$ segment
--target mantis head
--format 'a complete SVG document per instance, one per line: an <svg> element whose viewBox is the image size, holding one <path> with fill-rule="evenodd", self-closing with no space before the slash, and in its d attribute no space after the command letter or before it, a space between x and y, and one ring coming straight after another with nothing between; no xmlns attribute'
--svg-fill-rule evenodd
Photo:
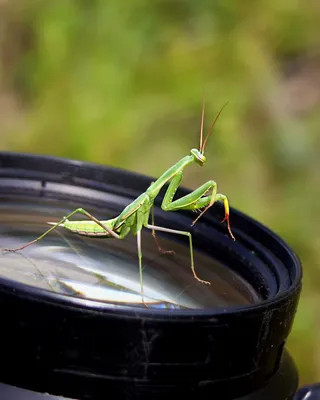
<svg viewBox="0 0 320 400"><path fill-rule="evenodd" d="M195 156L194 157L194 161L201 166L206 162L206 158L202 152L195 148L190 150L191 155Z"/></svg>
<svg viewBox="0 0 320 400"><path fill-rule="evenodd" d="M207 141L215 125L215 124L223 109L226 105L228 103L225 103L222 107L214 120L210 129L204 141L203 140L203 136L204 116L204 100L202 103L202 115L201 119L200 138L200 146L199 150L197 149L191 149L190 154L194 157L194 161L201 166L206 162L206 158L204 155L204 153Z"/></svg>

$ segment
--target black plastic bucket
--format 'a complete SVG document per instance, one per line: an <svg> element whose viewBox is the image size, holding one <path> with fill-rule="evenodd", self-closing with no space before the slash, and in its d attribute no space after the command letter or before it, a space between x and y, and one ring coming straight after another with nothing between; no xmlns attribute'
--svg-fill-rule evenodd
<svg viewBox="0 0 320 400"><path fill-rule="evenodd" d="M231 226L237 241L231 240L225 225L220 223L224 215L223 206L215 204L194 226L190 226L196 214L190 212L165 212L160 209L163 190L155 204L156 225L191 232L193 236L196 268L199 276L212 282L210 287L195 281L190 268L188 242L185 237L159 233L158 241L177 252L174 256L160 254L150 232L145 230L142 243L146 296L151 298L148 308L142 305L139 293L139 276L135 237L131 236L122 240L79 237L60 228L36 244L19 253L0 253L0 268L1 342L0 385L0 399L50 399L47 394L76 399L162 399L166 396L199 399L280 399L292 399L298 385L297 370L284 345L291 329L301 289L301 265L295 254L282 239L258 222L231 207ZM1 152L0 157L0 248L13 247L33 239L47 229L46 221L57 221L77 207L84 208L100 219L114 217L130 202L147 189L153 179L121 170L77 161L36 155ZM176 198L189 192L185 189L178 189Z"/></svg>

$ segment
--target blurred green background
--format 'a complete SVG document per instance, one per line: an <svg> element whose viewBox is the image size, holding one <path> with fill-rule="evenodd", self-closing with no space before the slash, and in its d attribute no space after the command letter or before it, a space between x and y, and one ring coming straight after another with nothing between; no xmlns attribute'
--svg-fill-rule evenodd
<svg viewBox="0 0 320 400"><path fill-rule="evenodd" d="M207 163L205 168L190 167L185 173L184 186L194 188L209 179L217 180L219 191L227 194L233 206L259 220L282 236L296 251L304 264L304 287L293 330L288 341L288 347L299 368L302 384L320 380L320 238L319 230L320 146L319 128L320 124L320 8L318 0L251 0L244 1L144 0L91 0L19 1L0 1L0 99L1 149L62 156L115 166L154 176L158 175L198 145L202 96L206 99L206 129L224 102L231 101L220 118L206 149Z"/></svg>

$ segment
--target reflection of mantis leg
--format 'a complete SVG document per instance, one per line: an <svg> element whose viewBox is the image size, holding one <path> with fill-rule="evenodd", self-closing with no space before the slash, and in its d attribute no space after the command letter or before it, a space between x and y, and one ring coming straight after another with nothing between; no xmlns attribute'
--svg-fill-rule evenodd
<svg viewBox="0 0 320 400"><path fill-rule="evenodd" d="M164 254L174 254L176 253L172 250L166 250L161 247L156 236L156 233L154 229L152 229L152 235L155 241L159 251ZM152 205L151 216L152 214L152 226L154 226L154 205Z"/></svg>
<svg viewBox="0 0 320 400"><path fill-rule="evenodd" d="M74 251L77 256L86 260L86 256L85 258L81 253L63 233L59 231L57 231L58 235L67 243L68 247Z"/></svg>
<svg viewBox="0 0 320 400"><path fill-rule="evenodd" d="M79 258L80 259L84 261L84 264L87 264L89 267L89 269L91 264L92 266L92 260L88 257L83 254L83 251L81 251L81 246L78 246L78 247L73 244L71 240L68 239L61 231L57 231L57 232L67 244L70 249L74 251L74 252ZM97 277L98 281L100 279L105 279L105 278L97 273L98 274L93 274ZM83 269L87 271L88 269L81 266L81 267L77 265L78 268ZM85 238L84 237L79 235L78 238L83 240ZM90 272L92 271L90 270L89 270Z"/></svg>
<svg viewBox="0 0 320 400"><path fill-rule="evenodd" d="M100 273L94 271L94 268L91 258L84 255L80 248L75 246L62 232L58 231L57 232L63 239L67 244L69 248L73 250L76 255L82 260L85 262L83 263L88 265L88 268L84 266L78 266L79 270L84 270L93 274L97 279L97 283L91 284L94 286L100 285L117 288L121 290L125 289L127 289L122 286L115 283L109 280L107 273L105 274ZM83 236L79 235L78 238L84 239L85 238L84 234ZM93 266L91 269L89 266ZM133 293L135 293L134 290Z"/></svg>
<svg viewBox="0 0 320 400"><path fill-rule="evenodd" d="M167 228L152 225L146 224L145 227L152 230L156 230L170 233L182 235L190 237L189 238L190 255L191 261L191 268L195 279L202 283L208 284L210 285L211 283L207 281L200 279L197 275L195 271L194 262L193 250L192 237L191 233L186 231L175 230Z"/></svg>
<svg viewBox="0 0 320 400"><path fill-rule="evenodd" d="M90 284L93 286L100 286L106 287L104 286L116 288L120 290L126 290L128 289L111 281L110 281L106 274L104 275L94 271L94 266L91 259L83 254L81 250L81 246L75 246L62 232L58 231L57 232L67 244L69 248L73 250L75 254L79 257L80 260L83 260L84 264L80 266L77 263L77 268L86 272L90 272L90 274L94 275L98 282ZM59 284L69 289L72 287L69 285L65 285L67 283L60 281L57 276L57 280ZM72 288L75 294L80 294L86 298L86 295ZM85 237L80 235L77 237L82 239ZM88 268L84 265L88 264ZM137 292L132 291L133 294Z"/></svg>
<svg viewBox="0 0 320 400"><path fill-rule="evenodd" d="M44 275L40 269L36 264L36 263L31 260L32 259L28 257L22 253L18 253L18 255L22 257L28 261L35 269L43 279L46 282L53 292L56 292L55 288L52 285L48 278Z"/></svg>

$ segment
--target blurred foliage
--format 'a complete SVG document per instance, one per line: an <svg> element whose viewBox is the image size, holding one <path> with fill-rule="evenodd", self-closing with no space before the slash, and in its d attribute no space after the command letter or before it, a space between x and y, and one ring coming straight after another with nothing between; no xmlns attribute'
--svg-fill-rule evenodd
<svg viewBox="0 0 320 400"><path fill-rule="evenodd" d="M299 368L302 384L320 379L320 237L318 224L320 213L319 189L320 171L319 143L320 103L319 1L313 0L250 0L238 2L226 0L196 2L192 0L119 1L115 0L59 0L48 2L33 0L15 1L0 1L0 99L1 149L55 155L106 164L156 176L198 145L202 96L206 98L206 122L207 128L225 100L231 101L223 113L208 144L206 152L208 162L203 170L196 167L186 170L183 185L193 188L210 179L216 179L220 191L229 195L232 205L262 222L282 236L296 251L304 264L304 286L299 308L288 346Z"/></svg>

